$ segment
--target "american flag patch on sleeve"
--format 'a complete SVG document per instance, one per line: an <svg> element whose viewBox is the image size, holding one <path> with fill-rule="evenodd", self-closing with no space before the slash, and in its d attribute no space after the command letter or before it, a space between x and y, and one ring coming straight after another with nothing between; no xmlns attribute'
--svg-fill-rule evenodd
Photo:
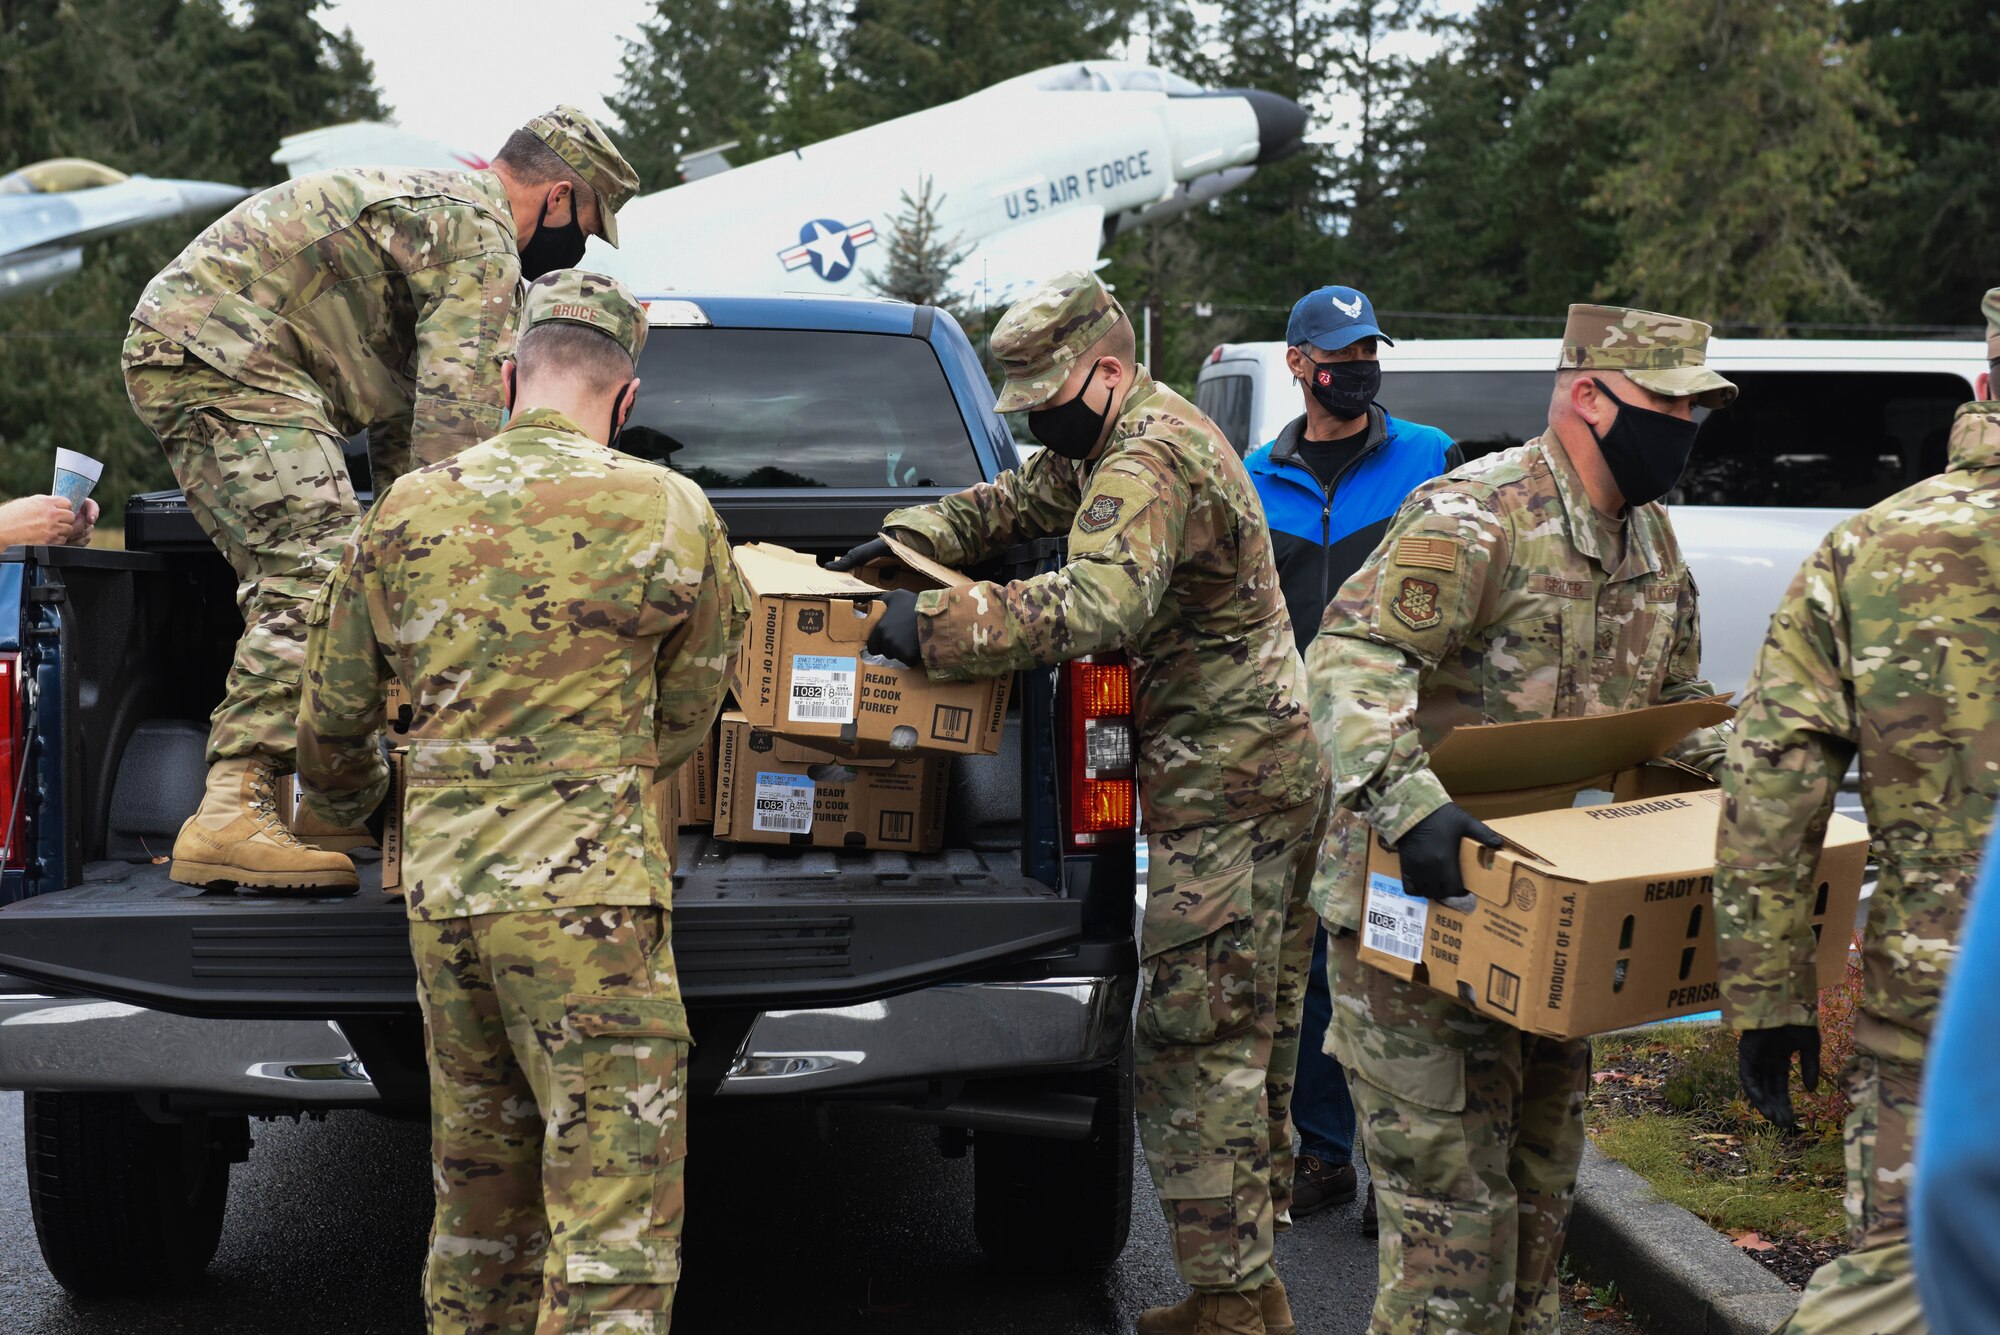
<svg viewBox="0 0 2000 1335"><path fill-rule="evenodd" d="M1395 546L1394 562L1400 566L1432 569L1449 572L1455 570L1458 562L1458 544L1450 540L1412 535L1401 538Z"/></svg>

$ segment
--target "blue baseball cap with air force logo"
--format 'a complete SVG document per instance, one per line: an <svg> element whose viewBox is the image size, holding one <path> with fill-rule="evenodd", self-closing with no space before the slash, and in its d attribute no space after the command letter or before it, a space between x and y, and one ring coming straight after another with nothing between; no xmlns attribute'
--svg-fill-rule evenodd
<svg viewBox="0 0 2000 1335"><path fill-rule="evenodd" d="M1377 326L1374 308L1366 295L1355 289L1343 286L1327 286L1310 293L1298 301L1292 310L1285 339L1288 346L1310 345L1324 352L1338 351L1361 339L1372 337L1393 345Z"/></svg>

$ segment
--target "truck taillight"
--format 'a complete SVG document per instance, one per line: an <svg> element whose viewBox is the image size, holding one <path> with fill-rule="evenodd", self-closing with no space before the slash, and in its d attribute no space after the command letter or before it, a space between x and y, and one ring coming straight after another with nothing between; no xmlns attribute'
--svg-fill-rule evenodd
<svg viewBox="0 0 2000 1335"><path fill-rule="evenodd" d="M1073 850L1097 850L1114 843L1128 843L1133 839L1135 810L1135 739L1132 724L1132 691L1130 669L1121 656L1072 659L1064 668L1069 727L1068 808L1069 843Z"/></svg>
<svg viewBox="0 0 2000 1335"><path fill-rule="evenodd" d="M4 870L25 867L25 848L21 828L21 783L27 740L23 733L19 658L15 653L0 654L0 846L5 848Z"/></svg>

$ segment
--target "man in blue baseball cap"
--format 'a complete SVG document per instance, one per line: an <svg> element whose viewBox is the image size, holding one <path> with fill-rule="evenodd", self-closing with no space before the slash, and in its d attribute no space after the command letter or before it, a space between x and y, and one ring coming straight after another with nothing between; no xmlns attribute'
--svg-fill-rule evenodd
<svg viewBox="0 0 2000 1335"><path fill-rule="evenodd" d="M1409 491L1463 462L1458 446L1440 429L1395 419L1374 402L1380 385L1379 345L1394 343L1380 331L1370 298L1352 287L1328 286L1309 293L1293 306L1287 330L1286 364L1300 386L1304 413L1244 460L1264 507L1287 607L1301 652L1319 629L1325 607L1349 576L1367 560ZM1291 1116L1302 1137L1289 1213L1297 1218L1352 1200L1358 1189L1352 1155L1356 1120L1341 1067L1322 1047L1331 1017L1326 934L1309 904L1294 905L1293 931L1314 936ZM1361 1227L1373 1236L1372 1196Z"/></svg>

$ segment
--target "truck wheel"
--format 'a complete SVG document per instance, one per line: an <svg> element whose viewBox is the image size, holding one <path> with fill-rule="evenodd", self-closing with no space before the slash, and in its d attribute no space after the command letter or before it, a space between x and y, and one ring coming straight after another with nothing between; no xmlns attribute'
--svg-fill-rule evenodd
<svg viewBox="0 0 2000 1335"><path fill-rule="evenodd" d="M1128 1240L1133 1186L1134 1133L1131 1053L1129 1049L1118 1063L1062 1081L1057 1091L1096 1096L1097 1112L1091 1136L1083 1141L1065 1141L979 1131L974 1138L974 1228L981 1249L994 1261L1082 1270L1109 1267L1121 1254Z"/></svg>
<svg viewBox="0 0 2000 1335"><path fill-rule="evenodd" d="M23 1096L24 1145L32 1215L42 1254L50 1272L69 1293L86 1298L186 1291L200 1280L219 1243L227 1196L231 1138L247 1146L247 1121L197 1118L173 1125L153 1121L132 1097L114 1094L30 1092Z"/></svg>

